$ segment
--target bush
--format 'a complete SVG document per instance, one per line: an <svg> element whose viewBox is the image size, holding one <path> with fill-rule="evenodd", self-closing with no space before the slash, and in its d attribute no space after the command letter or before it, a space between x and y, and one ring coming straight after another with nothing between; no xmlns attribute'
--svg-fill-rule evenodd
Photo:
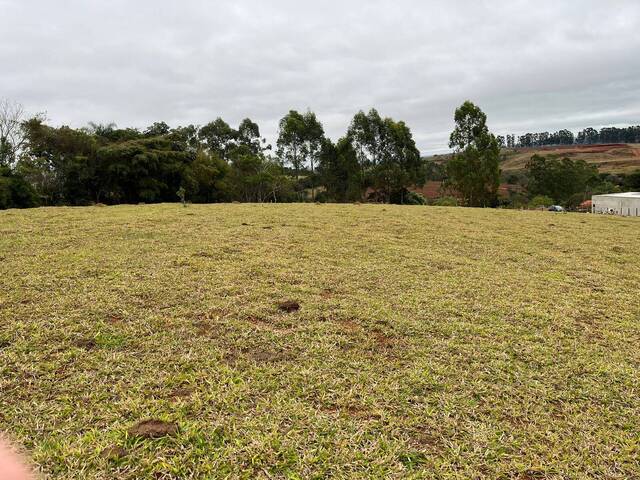
<svg viewBox="0 0 640 480"><path fill-rule="evenodd" d="M517 209L526 208L528 205L528 198L524 194L517 192L510 192L509 199L502 199L499 204L504 208Z"/></svg>
<svg viewBox="0 0 640 480"><path fill-rule="evenodd" d="M37 206L37 197L35 191L27 181L21 176L12 172L7 166L0 168L0 209L15 208L25 208Z"/></svg>
<svg viewBox="0 0 640 480"><path fill-rule="evenodd" d="M427 201L423 195L417 192L409 192L404 195L403 202L406 205L426 205Z"/></svg>
<svg viewBox="0 0 640 480"><path fill-rule="evenodd" d="M554 200L547 196L542 195L538 195L533 197L529 203L529 208L536 209L543 207L547 207L555 204Z"/></svg>
<svg viewBox="0 0 640 480"><path fill-rule="evenodd" d="M437 206L457 206L459 205L458 200L456 197L450 196L444 196L446 197L441 197L433 201L432 205Z"/></svg>

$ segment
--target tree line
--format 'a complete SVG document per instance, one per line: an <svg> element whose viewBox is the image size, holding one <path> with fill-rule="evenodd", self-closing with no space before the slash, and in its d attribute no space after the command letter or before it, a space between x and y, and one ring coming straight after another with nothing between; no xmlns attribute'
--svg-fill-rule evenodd
<svg viewBox="0 0 640 480"><path fill-rule="evenodd" d="M575 135L571 131L564 129L554 132L549 132L527 133L517 136L513 134L497 137L500 146L508 148L525 148L547 146L580 145L584 145L618 143L640 143L640 126L630 126L628 127L604 127L599 130L589 127L582 130Z"/></svg>
<svg viewBox="0 0 640 480"><path fill-rule="evenodd" d="M4 102L0 123L11 126L11 136L0 130L0 207L25 207L39 205L81 205L176 201L179 196L190 202L242 201L247 202L327 201L339 202L372 199L403 203L409 193L408 187L424 183L425 169L411 132L404 122L382 117L375 109L355 115L345 135L335 143L326 137L323 126L314 113L291 111L281 118L275 153L260 134L259 125L247 118L234 128L220 118L201 126L171 127L163 122L157 122L145 129L119 128L113 124L91 124L86 128L55 127L47 125L41 115L26 119L20 118L21 109Z"/></svg>
<svg viewBox="0 0 640 480"><path fill-rule="evenodd" d="M600 175L596 168L580 161L533 156L522 175L505 178L500 169L504 139L489 132L486 114L474 103L466 100L454 113L455 127L450 136L451 159L445 164L421 158L410 129L405 122L382 116L374 109L356 113L343 137L334 142L326 136L322 124L313 112L290 111L280 119L275 149L261 136L259 126L248 117L235 127L218 118L202 126L171 127L163 122L157 122L144 129L120 128L113 124L90 124L85 128L55 127L47 124L42 115L27 117L19 105L4 100L0 105L0 208L36 206L171 202L178 201L200 203L220 202L369 201L406 204L423 204L427 201L413 190L431 179L443 180L442 196L451 196L455 203L478 207L519 206L536 194L570 205L593 192L635 185L636 173L625 177ZM505 182L519 184L524 188L508 198L498 196L499 185ZM637 127L626 129L602 129L597 135L608 135L611 130L630 131ZM569 139L571 132L561 130L555 137Z"/></svg>

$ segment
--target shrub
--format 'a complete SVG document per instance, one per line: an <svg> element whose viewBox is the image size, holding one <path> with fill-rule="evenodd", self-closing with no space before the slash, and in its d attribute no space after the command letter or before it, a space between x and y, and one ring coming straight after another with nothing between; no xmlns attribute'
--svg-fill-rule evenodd
<svg viewBox="0 0 640 480"><path fill-rule="evenodd" d="M13 208L25 208L32 207L37 205L37 197L34 189L23 177L13 172L7 167L0 167L0 209Z"/></svg>
<svg viewBox="0 0 640 480"><path fill-rule="evenodd" d="M529 208L536 209L542 207L547 207L555 204L554 200L547 196L542 195L538 195L533 197L529 203Z"/></svg>
<svg viewBox="0 0 640 480"><path fill-rule="evenodd" d="M403 203L407 205L426 205L427 203L426 199L421 193L415 192L408 192L403 199Z"/></svg>
<svg viewBox="0 0 640 480"><path fill-rule="evenodd" d="M438 198L433 201L432 205L437 206L457 206L459 205L458 200L456 197L450 196L444 196L446 197L442 197Z"/></svg>

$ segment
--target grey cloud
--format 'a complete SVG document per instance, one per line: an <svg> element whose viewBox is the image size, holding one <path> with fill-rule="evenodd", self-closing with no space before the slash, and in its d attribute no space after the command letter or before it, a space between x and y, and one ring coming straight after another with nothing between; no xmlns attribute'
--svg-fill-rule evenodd
<svg viewBox="0 0 640 480"><path fill-rule="evenodd" d="M640 5L636 0L592 1L367 1L363 0L318 2L241 0L235 2L123 0L107 2L90 1L0 0L0 96L22 102L31 112L47 110L52 123L82 126L93 120L142 127L161 119L171 124L204 123L220 115L234 125L247 116L259 122L264 133L273 142L279 118L290 109L313 109L333 139L343 134L356 110L376 107L382 114L407 121L424 153L445 150L455 107L470 98L486 110L491 127L498 133L640 123L640 62L636 56L640 42Z"/></svg>

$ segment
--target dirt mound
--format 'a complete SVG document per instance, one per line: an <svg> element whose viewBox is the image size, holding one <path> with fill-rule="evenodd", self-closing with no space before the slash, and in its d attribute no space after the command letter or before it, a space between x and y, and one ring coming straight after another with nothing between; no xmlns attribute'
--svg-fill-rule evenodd
<svg viewBox="0 0 640 480"><path fill-rule="evenodd" d="M290 313L298 311L300 308L300 304L297 302L291 300L287 300L278 304L278 309L283 312Z"/></svg>
<svg viewBox="0 0 640 480"><path fill-rule="evenodd" d="M136 437L147 438L158 438L169 435L175 435L178 430L178 425L175 423L152 419L140 422L128 430L129 435Z"/></svg>
<svg viewBox="0 0 640 480"><path fill-rule="evenodd" d="M176 388L173 392L171 392L170 398L174 399L185 398L189 397L194 393L194 389L190 387L178 387L180 388Z"/></svg>

